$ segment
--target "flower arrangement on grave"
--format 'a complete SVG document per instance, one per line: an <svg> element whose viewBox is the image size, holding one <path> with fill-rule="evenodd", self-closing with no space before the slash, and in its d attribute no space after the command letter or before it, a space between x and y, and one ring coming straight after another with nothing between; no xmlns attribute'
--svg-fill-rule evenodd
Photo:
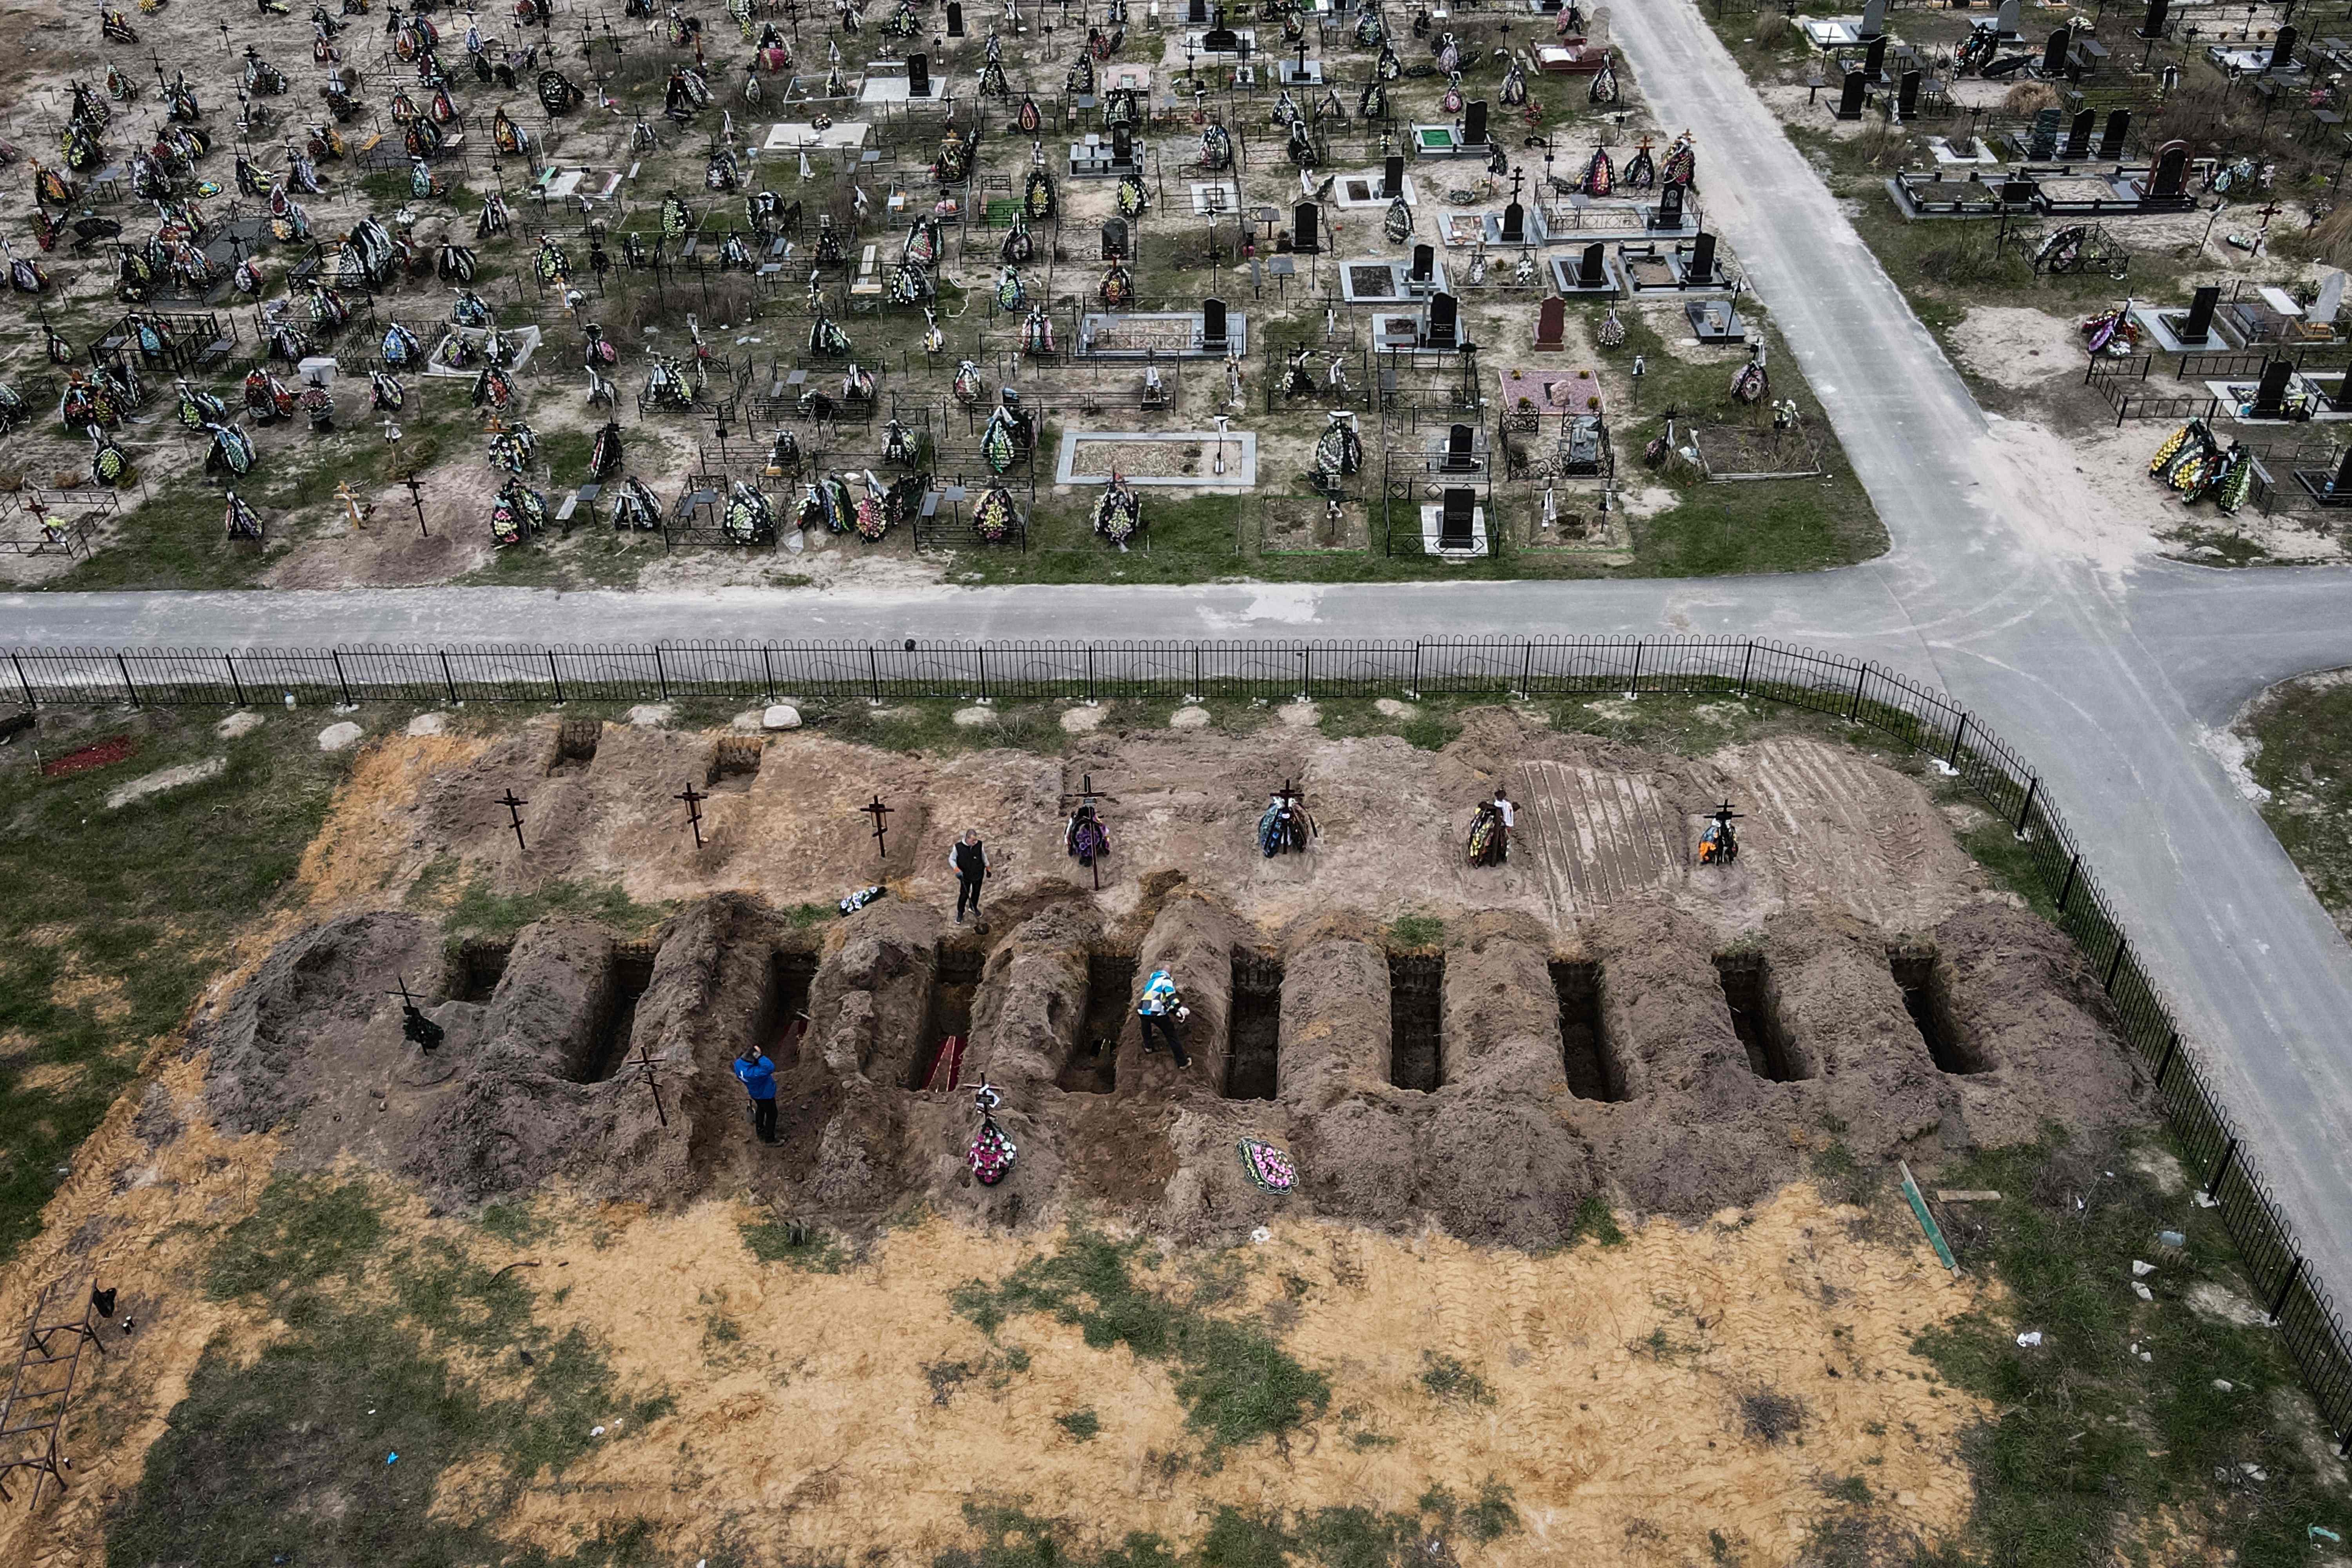
<svg viewBox="0 0 2352 1568"><path fill-rule="evenodd" d="M1761 402L1769 391L1769 374L1759 356L1752 358L1735 372L1729 389L1731 397L1738 402L1752 405Z"/></svg>
<svg viewBox="0 0 2352 1568"><path fill-rule="evenodd" d="M589 463L589 472L592 479L598 482L607 482L620 472L625 461L621 429L616 421L607 420L593 439Z"/></svg>
<svg viewBox="0 0 2352 1568"><path fill-rule="evenodd" d="M674 191L666 194L660 205L658 217L658 230L663 238L674 241L682 239L693 226L693 213L685 202Z"/></svg>
<svg viewBox="0 0 2352 1568"><path fill-rule="evenodd" d="M1016 207L1013 224L1000 247L1000 259L1008 264L1024 263L1034 258L1034 244L1025 216Z"/></svg>
<svg viewBox="0 0 2352 1568"><path fill-rule="evenodd" d="M1353 35L1356 44L1361 47L1370 48L1385 42L1386 32L1383 19L1377 6L1366 5L1359 9Z"/></svg>
<svg viewBox="0 0 2352 1568"><path fill-rule="evenodd" d="M1688 185L1695 182L1695 149L1690 132L1685 131L1679 134L1670 145L1663 165L1663 174L1666 184Z"/></svg>
<svg viewBox="0 0 2352 1568"><path fill-rule="evenodd" d="M130 457L110 436L93 427L89 432L94 447L89 466L91 477L96 483L111 488L129 482L135 477Z"/></svg>
<svg viewBox="0 0 2352 1568"><path fill-rule="evenodd" d="M1024 353L1032 357L1051 357L1055 350L1051 319L1042 302L1032 306L1024 322L1023 332Z"/></svg>
<svg viewBox="0 0 2352 1568"><path fill-rule="evenodd" d="M510 478L499 489L491 512L491 530L495 545L501 548L521 543L544 528L547 515L544 496L518 479Z"/></svg>
<svg viewBox="0 0 2352 1568"><path fill-rule="evenodd" d="M1589 101L1595 105L1614 105L1619 100L1619 85L1613 62L1604 54L1603 62L1600 69L1592 75L1588 91Z"/></svg>
<svg viewBox="0 0 2352 1568"><path fill-rule="evenodd" d="M1204 126L1201 132L1200 165L1206 172L1219 172L1231 168L1234 161L1234 147L1230 132L1222 124L1211 123Z"/></svg>
<svg viewBox="0 0 2352 1568"><path fill-rule="evenodd" d="M932 297L933 286L923 264L911 259L903 259L893 268L886 296L891 303L900 305L919 305Z"/></svg>
<svg viewBox="0 0 2352 1568"><path fill-rule="evenodd" d="M845 370L842 384L842 395L844 402L851 404L871 404L875 398L877 383L873 373L852 362Z"/></svg>
<svg viewBox="0 0 2352 1568"><path fill-rule="evenodd" d="M1115 195L1116 208L1121 216L1131 220L1140 216L1150 206L1150 197L1148 189L1139 174L1131 171L1119 175Z"/></svg>
<svg viewBox="0 0 2352 1568"><path fill-rule="evenodd" d="M1302 170L1311 170L1319 164L1319 157L1307 122L1301 119L1293 121L1290 125L1286 153L1295 166Z"/></svg>
<svg viewBox="0 0 2352 1568"><path fill-rule="evenodd" d="M2093 315L2081 322L2080 331L2087 337L2089 352L2095 355L2104 353L2116 357L2128 357L2141 337L2141 329L2129 314L2131 301L2126 300L2111 310Z"/></svg>
<svg viewBox="0 0 2352 1568"><path fill-rule="evenodd" d="M1598 345L1604 349L1616 349L1623 344L1626 334L1624 326L1612 304L1597 331Z"/></svg>
<svg viewBox="0 0 2352 1568"><path fill-rule="evenodd" d="M475 253L468 247L446 241L439 248L436 258L436 274L444 281L463 285L470 284L476 275L478 264Z"/></svg>
<svg viewBox="0 0 2352 1568"><path fill-rule="evenodd" d="M1015 502L1009 489L1002 482L992 482L974 508L972 521L975 533L986 542L999 543L1008 537L1018 519Z"/></svg>
<svg viewBox="0 0 2352 1568"><path fill-rule="evenodd" d="M1127 486L1115 468L1108 485L1092 511L1092 530L1116 544L1124 545L1140 528L1140 504L1139 496Z"/></svg>
<svg viewBox="0 0 2352 1568"><path fill-rule="evenodd" d="M1281 1194L1292 1192L1297 1181L1296 1166L1286 1152L1273 1145L1255 1139L1243 1138L1238 1141L1238 1150L1245 1172L1257 1185L1267 1191Z"/></svg>
<svg viewBox="0 0 2352 1568"><path fill-rule="evenodd" d="M226 538L259 540L264 536L262 521L257 512L234 491L227 491L225 521Z"/></svg>
<svg viewBox="0 0 2352 1568"><path fill-rule="evenodd" d="M662 528L662 510L658 500L647 487L633 476L623 482L611 508L610 518L614 528L649 531Z"/></svg>
<svg viewBox="0 0 2352 1568"><path fill-rule="evenodd" d="M981 451L984 462L992 474L1001 475L1008 471L1018 455L1018 445L1010 411L1000 405L992 415L982 434Z"/></svg>
<svg viewBox="0 0 2352 1568"><path fill-rule="evenodd" d="M772 542L776 534L773 507L765 495L743 479L734 480L720 519L721 531L731 543L755 544Z"/></svg>
<svg viewBox="0 0 2352 1568"><path fill-rule="evenodd" d="M1022 205L1024 213L1031 219L1042 221L1053 218L1058 213L1058 195L1055 183L1050 172L1041 167L1032 167L1025 180Z"/></svg>
<svg viewBox="0 0 2352 1568"><path fill-rule="evenodd" d="M184 428L191 431L201 430L205 425L220 423L227 417L226 405L220 398L193 386L184 378L176 383L177 399L176 420ZM11 426L5 419L0 417L0 431Z"/></svg>
<svg viewBox="0 0 2352 1568"><path fill-rule="evenodd" d="M928 215L919 215L912 221L902 251L902 258L928 267L936 264L940 254L941 243L940 225L937 217Z"/></svg>
<svg viewBox="0 0 2352 1568"><path fill-rule="evenodd" d="M1026 300L1025 286L1017 268L1009 264L1002 268L994 292L994 298L999 310L1008 312L1023 308Z"/></svg>
<svg viewBox="0 0 2352 1568"><path fill-rule="evenodd" d="M967 1161L976 1179L985 1187L999 1184L1011 1172L1017 1157L1017 1146L994 1121L992 1112L1002 1103L1002 1094L984 1080L974 1089L974 1103L982 1122L968 1149Z"/></svg>
<svg viewBox="0 0 2352 1568"><path fill-rule="evenodd" d="M1596 146L1579 184L1580 189L1591 196L1601 197L1610 195L1613 185L1613 168L1605 148Z"/></svg>
<svg viewBox="0 0 2352 1568"><path fill-rule="evenodd" d="M519 475L525 471L536 449L536 435L527 424L519 422L510 428L501 426L494 419L488 441L488 459L491 469Z"/></svg>
<svg viewBox="0 0 2352 1568"><path fill-rule="evenodd" d="M1141 119L1138 91L1134 88L1121 87L1111 90L1105 100L1102 115L1102 123L1106 129L1137 126Z"/></svg>
<svg viewBox="0 0 2352 1568"><path fill-rule="evenodd" d="M240 477L251 471L256 458L255 447L249 437L242 429L227 425L215 425L207 427L213 440L204 466L207 473L233 475Z"/></svg>
<svg viewBox="0 0 2352 1568"><path fill-rule="evenodd" d="M1010 89L999 55L998 39L992 34L989 39L990 49L982 70L977 89L978 93L984 97L1003 97L1010 95Z"/></svg>
<svg viewBox="0 0 2352 1568"><path fill-rule="evenodd" d="M1387 113L1388 97L1385 83L1376 79L1366 84L1359 94L1358 117L1367 121L1383 119Z"/></svg>
<svg viewBox="0 0 2352 1568"><path fill-rule="evenodd" d="M968 407L976 407L985 396L985 384L979 366L969 358L960 362L951 380L950 390L957 402Z"/></svg>
<svg viewBox="0 0 2352 1568"><path fill-rule="evenodd" d="M809 350L814 353L834 355L845 355L851 352L850 341L845 331L826 315L820 310L812 322L808 341Z"/></svg>
<svg viewBox="0 0 2352 1568"><path fill-rule="evenodd" d="M1279 91L1276 99L1270 110L1270 117L1273 123L1287 127L1299 118L1299 112L1288 90L1286 87Z"/></svg>
<svg viewBox="0 0 2352 1568"><path fill-rule="evenodd" d="M472 386L470 399L473 406L503 409L510 405L513 395L511 382L497 365L486 363L478 374Z"/></svg>
<svg viewBox="0 0 2352 1568"><path fill-rule="evenodd" d="M1132 275L1123 264L1113 263L1107 270L1097 290L1098 297L1105 309L1110 310L1124 310L1134 303L1135 289Z"/></svg>
<svg viewBox="0 0 2352 1568"><path fill-rule="evenodd" d="M1507 106L1519 106L1526 103L1528 94L1523 68L1517 59L1513 59L1507 70L1498 92L1499 102Z"/></svg>
<svg viewBox="0 0 2352 1568"><path fill-rule="evenodd" d="M1329 413L1326 429L1318 437L1315 450L1316 467L1324 474L1336 476L1352 475L1360 471L1363 464L1363 453L1360 437L1351 417L1344 412Z"/></svg>
<svg viewBox="0 0 2352 1568"><path fill-rule="evenodd" d="M1021 132L1034 135L1041 130L1044 122L1042 111L1033 97L1024 94L1015 114L1014 125Z"/></svg>
<svg viewBox="0 0 2352 1568"><path fill-rule="evenodd" d="M1095 63L1091 55L1082 51L1076 58L1066 78L1066 94L1072 97L1092 96L1096 88Z"/></svg>
<svg viewBox="0 0 2352 1568"><path fill-rule="evenodd" d="M1465 100L1459 70L1450 73L1446 88L1441 97L1440 107L1442 112L1448 115L1459 115L1463 110Z"/></svg>

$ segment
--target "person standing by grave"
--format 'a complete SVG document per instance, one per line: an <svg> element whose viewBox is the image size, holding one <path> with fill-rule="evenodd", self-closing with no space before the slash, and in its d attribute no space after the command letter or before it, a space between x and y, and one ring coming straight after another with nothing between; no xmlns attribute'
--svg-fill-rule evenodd
<svg viewBox="0 0 2352 1568"><path fill-rule="evenodd" d="M1180 1070L1190 1066L1181 1040L1178 1025L1189 1017L1189 1010L1181 1002L1171 976L1164 967L1151 972L1137 1007L1141 1023L1143 1049L1148 1053L1156 1052L1155 1034L1163 1037Z"/></svg>
<svg viewBox="0 0 2352 1568"><path fill-rule="evenodd" d="M949 860L960 879L955 920L961 925L968 906L975 919L979 916L982 888L987 873L988 862L984 846L977 829L969 829L951 848Z"/></svg>
<svg viewBox="0 0 2352 1568"><path fill-rule="evenodd" d="M755 1131L761 1142L767 1144L777 1143L777 1114L774 1062L755 1046L747 1048L733 1063L733 1072L744 1085L751 1103Z"/></svg>
<svg viewBox="0 0 2352 1568"><path fill-rule="evenodd" d="M1498 863L1507 859L1510 835L1516 827L1515 809L1505 790L1498 786L1494 795L1491 804L1495 815L1498 820L1500 829L1496 836L1496 852L1495 858Z"/></svg>

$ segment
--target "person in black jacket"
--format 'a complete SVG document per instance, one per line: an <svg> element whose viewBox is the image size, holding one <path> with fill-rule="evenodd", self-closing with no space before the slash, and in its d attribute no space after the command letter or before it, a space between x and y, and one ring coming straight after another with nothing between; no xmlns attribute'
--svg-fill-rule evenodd
<svg viewBox="0 0 2352 1568"><path fill-rule="evenodd" d="M959 893L955 918L958 924L962 922L967 905L976 919L980 912L980 898L988 866L985 849L977 829L969 829L950 849L950 862L959 877Z"/></svg>

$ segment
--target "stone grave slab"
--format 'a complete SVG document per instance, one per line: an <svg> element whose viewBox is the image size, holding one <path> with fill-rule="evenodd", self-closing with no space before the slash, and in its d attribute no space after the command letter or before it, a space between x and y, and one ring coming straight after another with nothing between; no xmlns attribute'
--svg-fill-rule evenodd
<svg viewBox="0 0 2352 1568"><path fill-rule="evenodd" d="M1540 43L1534 48L1534 60L1538 73L1581 75L1597 74L1606 62L1609 51L1606 46L1592 43L1581 38L1572 38L1555 43Z"/></svg>
<svg viewBox="0 0 2352 1568"><path fill-rule="evenodd" d="M1981 139L1976 141L1971 151L1963 153L1947 137L1934 136L1927 139L1927 145L1938 169L1997 167L2003 162L1999 154Z"/></svg>
<svg viewBox="0 0 2352 1568"><path fill-rule="evenodd" d="M1410 126L1410 138L1418 155L1424 159L1486 158L1490 149L1486 145L1467 143L1459 137L1452 125L1416 124Z"/></svg>
<svg viewBox="0 0 2352 1568"><path fill-rule="evenodd" d="M1229 29L1221 34L1203 28L1188 28L1173 50L1179 58L1188 55L1213 60L1250 58L1258 53L1255 28ZM1219 47L1213 48L1208 41L1216 37Z"/></svg>
<svg viewBox="0 0 2352 1568"><path fill-rule="evenodd" d="M1444 542L1444 505L1426 503L1421 507L1423 553L1451 560L1469 560L1481 558L1488 554L1489 545L1483 505L1473 505L1470 510L1470 524L1467 542L1449 544Z"/></svg>
<svg viewBox="0 0 2352 1568"><path fill-rule="evenodd" d="M1685 314L1695 335L1702 344L1734 345L1745 343L1748 334L1747 323L1738 314L1734 301L1726 300L1693 300L1685 303Z"/></svg>
<svg viewBox="0 0 2352 1568"><path fill-rule="evenodd" d="M765 153L788 153L799 152L842 151L864 148L870 133L869 121L838 121L821 130L812 122L781 122L772 125L761 151Z"/></svg>
<svg viewBox="0 0 2352 1568"><path fill-rule="evenodd" d="M907 67L899 62L870 61L858 95L859 104L903 108L948 107L947 73L935 66L929 75L922 95L912 93Z"/></svg>
<svg viewBox="0 0 2352 1568"><path fill-rule="evenodd" d="M1622 291L1622 273L1613 258L1604 249L1601 258L1601 276L1598 281L1590 281L1585 265L1586 247L1572 247L1563 253L1548 258L1548 263L1555 291L1569 297L1614 297Z"/></svg>
<svg viewBox="0 0 2352 1568"><path fill-rule="evenodd" d="M1861 30L1861 17L1822 18L1807 17L1799 19L1799 25L1811 47L1820 52L1860 46L1864 41Z"/></svg>
<svg viewBox="0 0 2352 1568"><path fill-rule="evenodd" d="M1423 292L1445 291L1450 287L1443 260L1433 260L1431 281L1425 286L1412 281L1409 262L1383 258L1365 258L1348 260L1339 267L1344 303L1376 305L1406 304L1419 298Z"/></svg>
<svg viewBox="0 0 2352 1568"><path fill-rule="evenodd" d="M824 102L847 102L856 99L862 87L862 78L856 76L844 77L844 85L848 90L841 95L826 93L827 79L823 76L795 76L788 79L784 92L784 101L791 103Z"/></svg>
<svg viewBox="0 0 2352 1568"><path fill-rule="evenodd" d="M1231 308L1226 314L1226 342L1212 347L1203 342L1203 317L1199 311L1134 312L1127 313L1088 312L1081 315L1077 342L1073 351L1075 358L1143 361L1149 353L1161 358L1225 358L1228 350L1247 354L1248 345L1245 314Z"/></svg>
<svg viewBox="0 0 2352 1568"><path fill-rule="evenodd" d="M1229 178L1215 181L1189 183L1189 193L1194 216L1234 214L1239 211L1239 194L1237 185Z"/></svg>
<svg viewBox="0 0 2352 1568"><path fill-rule="evenodd" d="M1255 488L1257 474L1257 437L1254 431L1229 430L1222 437L1214 430L1157 432L1065 430L1055 470L1056 484L1106 484L1115 467L1123 483L1135 487L1249 489ZM1214 472L1221 445L1224 473Z"/></svg>
<svg viewBox="0 0 2352 1568"><path fill-rule="evenodd" d="M1330 200L1341 209L1372 208L1386 209L1389 200L1381 195L1381 174L1378 170L1364 174L1343 174L1334 177ZM1418 192L1410 174L1403 177L1402 192L1409 206L1419 205ZM1318 183L1312 171L1301 174L1301 194L1311 195Z"/></svg>
<svg viewBox="0 0 2352 1568"><path fill-rule="evenodd" d="M2189 342L2178 336L2178 329L2185 324L2187 310L2134 305L2130 313L2154 345L2164 353L2197 353L2237 349L2245 346L2237 333L2228 326L2226 314L2217 310L2209 325L2209 336L2201 342Z"/></svg>
<svg viewBox="0 0 2352 1568"><path fill-rule="evenodd" d="M1539 368L1534 369L1507 368L1498 374L1503 422L1507 429L1534 430L1542 419L1602 413L1601 389L1596 374L1589 370Z"/></svg>
<svg viewBox="0 0 2352 1568"><path fill-rule="evenodd" d="M1073 178L1113 178L1127 173L1141 173L1145 166L1147 144L1141 138L1131 138L1127 144L1128 157L1120 159L1116 139L1090 132L1081 141L1069 143L1068 174Z"/></svg>
<svg viewBox="0 0 2352 1568"><path fill-rule="evenodd" d="M542 341L542 331L534 324L500 329L501 334L514 349L514 358L504 369L509 376L522 373ZM460 369L441 366L437 342L433 353L427 354L422 375L429 377L474 381L481 368L479 360ZM469 347L478 348L488 335L488 330L451 325L444 331L441 342L454 336L463 340Z"/></svg>

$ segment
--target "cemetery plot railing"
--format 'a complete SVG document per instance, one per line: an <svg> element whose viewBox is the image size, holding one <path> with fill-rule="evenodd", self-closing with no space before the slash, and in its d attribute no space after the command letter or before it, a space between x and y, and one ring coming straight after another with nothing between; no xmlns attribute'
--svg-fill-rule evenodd
<svg viewBox="0 0 2352 1568"><path fill-rule="evenodd" d="M2217 1095L2199 1048L2182 1038L2175 1017L2038 775L2000 738L1941 694L1877 665L1767 640L1590 638L1313 643L714 644L560 647L541 647L7 650L7 674L26 704L222 705L275 701L647 700L689 691L745 700L781 694L874 700L922 697L1089 700L1104 696L1268 698L1448 694L1545 697L1655 693L1749 696L1838 716L1930 757L2018 835L2036 880L2112 1005L2118 1031L2151 1079L2182 1151L2239 1250L2248 1278L2344 1450L2352 1453L2352 1349L2328 1289L2309 1269L2259 1163Z"/></svg>

